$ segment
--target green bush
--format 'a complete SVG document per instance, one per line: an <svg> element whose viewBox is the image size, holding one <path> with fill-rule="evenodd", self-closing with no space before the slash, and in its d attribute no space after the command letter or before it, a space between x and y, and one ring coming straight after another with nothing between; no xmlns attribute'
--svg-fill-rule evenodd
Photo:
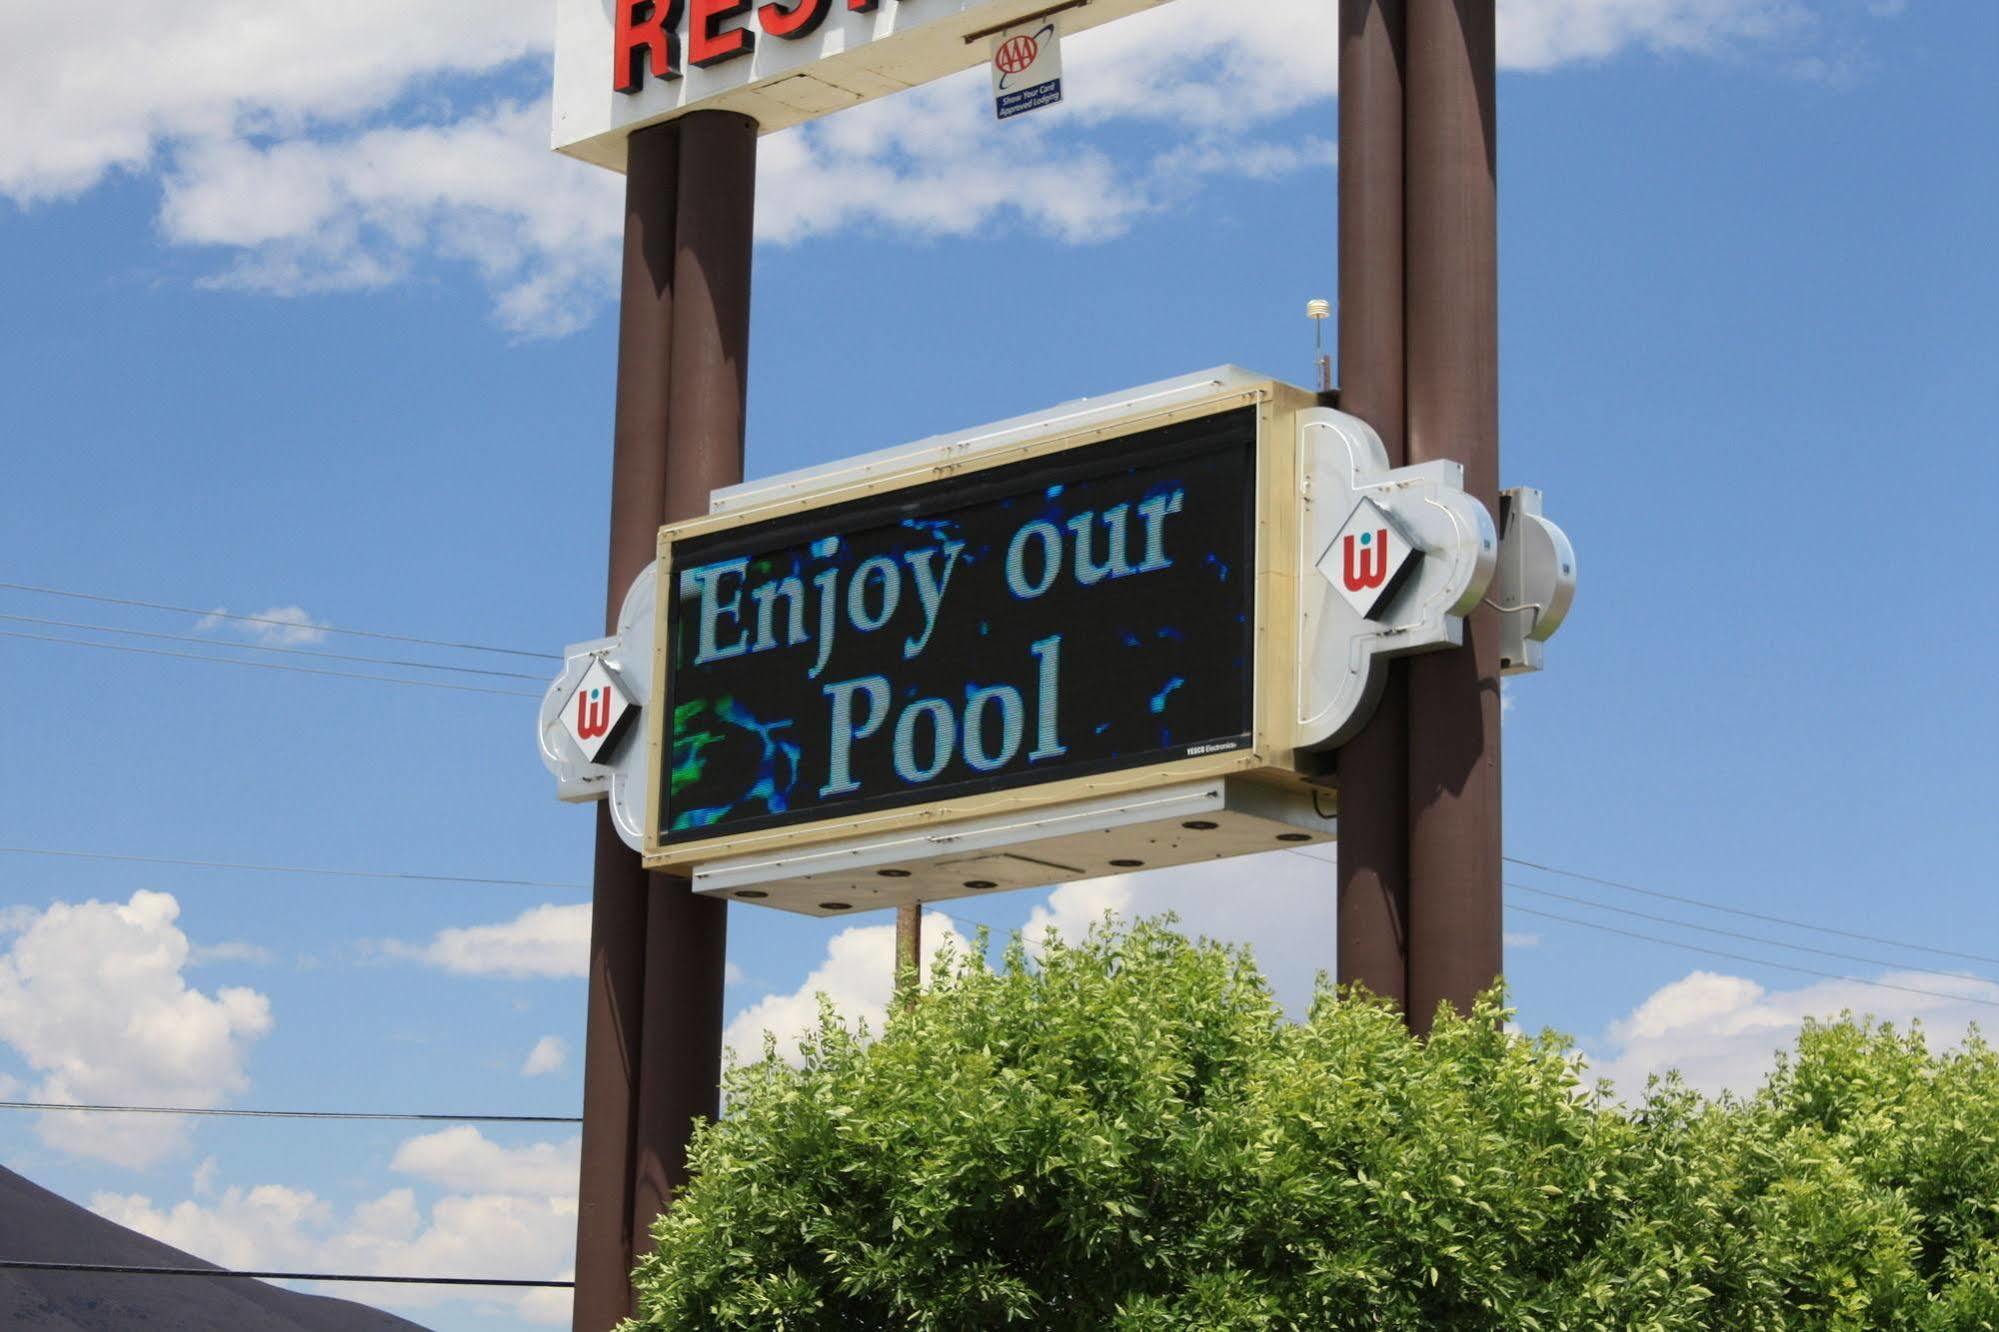
<svg viewBox="0 0 1999 1332"><path fill-rule="evenodd" d="M1627 1329L1631 1332L1808 1329L1999 1329L1999 1063L1980 1041L1937 1055L1915 1034L1857 1021L1811 1027L1757 1096L1709 1103L1669 1078L1628 1109L1584 1081L1566 1039L1509 1035L1497 998L1417 1042L1385 1006L1323 988L1306 1022L1286 1021L1246 951L1186 940L1156 921L1027 954L1017 939L996 972L976 958L946 960L931 988L892 1016L878 1041L847 1031L829 1009L794 1066L775 1054L730 1073L728 1116L700 1132L691 1154L696 1180L656 1230L658 1250L639 1267L640 1328L665 1330L1046 1329L1062 1332Z"/></svg>

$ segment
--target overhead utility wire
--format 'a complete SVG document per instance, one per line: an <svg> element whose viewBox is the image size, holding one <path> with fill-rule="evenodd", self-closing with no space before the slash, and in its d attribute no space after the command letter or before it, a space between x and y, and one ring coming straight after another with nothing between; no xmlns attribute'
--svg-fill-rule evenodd
<svg viewBox="0 0 1999 1332"><path fill-rule="evenodd" d="M293 1120L315 1120L361 1122L393 1122L572 1125L582 1123L581 1117L513 1115L289 1111L217 1108L179 1108L148 1106L125 1106L15 1101L0 1101L0 1110L39 1112L64 1112Z"/></svg>
<svg viewBox="0 0 1999 1332"><path fill-rule="evenodd" d="M293 621L182 606L0 581L0 590L20 592L129 607L164 611L293 629L304 627ZM556 661L563 660L560 654L430 639L421 637L325 625L313 625L309 627L331 633L459 650L490 653Z"/></svg>
<svg viewBox="0 0 1999 1332"><path fill-rule="evenodd" d="M1701 945L1679 941L1517 905L1507 910L1530 916L1564 923L1598 931L1753 965L1768 967L1800 974L1946 1000L1999 1008L1999 1001L1902 985L1813 969L1730 952Z"/></svg>
<svg viewBox="0 0 1999 1332"><path fill-rule="evenodd" d="M1506 857L1506 862L1516 866L1537 870L1581 882L1773 924L1778 924L1868 943L1873 943L1967 961L1999 966L1999 957L1962 952L1829 927L1799 920L1732 907L1709 901L1646 888L1634 884L1586 874L1516 857Z"/></svg>
<svg viewBox="0 0 1999 1332"><path fill-rule="evenodd" d="M1698 924L1557 892L1507 880L1506 888L1589 908L1607 911L1659 924L1840 960L1951 979L1966 979L1965 973L1942 971L1879 958L1828 950L1767 937Z"/></svg>
<svg viewBox="0 0 1999 1332"><path fill-rule="evenodd" d="M591 890L588 885L550 881L436 874L269 865L56 849L0 846L0 854L4 854L261 873L301 875L322 877L529 888L586 892Z"/></svg>
<svg viewBox="0 0 1999 1332"><path fill-rule="evenodd" d="M505 1288L573 1289L574 1282L504 1278L430 1277L229 1270L0 1259L0 1270L190 1278L245 1279L251 1280Z"/></svg>
<svg viewBox="0 0 1999 1332"><path fill-rule="evenodd" d="M1507 856L1507 864L1535 869L1572 879L1773 924L1966 961L1999 966L1999 959L1959 952L1867 934L1834 929L1791 918L1749 911L1565 870L1535 862ZM1586 899L1571 898L1508 880L1509 887L1541 892L1550 896L1698 930L1725 934L1729 932L1639 913ZM1928 968L1828 952L1829 956L1939 975L1957 975ZM1288 853L1331 865L1338 861L1292 847ZM1729 935L1754 942L1778 942L1749 935ZM1821 951L1779 942L1777 946L1810 952Z"/></svg>
<svg viewBox="0 0 1999 1332"><path fill-rule="evenodd" d="M201 645L215 648L300 656L321 659L541 682L544 677L531 674L411 660L334 653L294 647L234 642L201 637L10 614L0 614L1 621Z"/></svg>
<svg viewBox="0 0 1999 1332"><path fill-rule="evenodd" d="M532 698L541 697L540 693L498 689L436 681L413 680L389 676L330 670L277 663L255 662L214 655L100 642L0 629L0 637L69 645L153 656L176 658L271 671L289 672L441 690L503 696Z"/></svg>

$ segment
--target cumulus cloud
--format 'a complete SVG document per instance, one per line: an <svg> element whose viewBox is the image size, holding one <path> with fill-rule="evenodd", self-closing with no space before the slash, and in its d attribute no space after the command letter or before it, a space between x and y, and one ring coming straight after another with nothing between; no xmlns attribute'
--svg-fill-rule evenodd
<svg viewBox="0 0 1999 1332"><path fill-rule="evenodd" d="M496 924L451 928L440 931L427 946L396 944L389 947L393 954L417 959L456 975L565 979L587 976L590 924L589 904L557 906L546 905L527 910L513 920Z"/></svg>
<svg viewBox="0 0 1999 1332"><path fill-rule="evenodd" d="M1594 1075L1611 1079L1623 1096L1641 1095L1649 1077L1677 1068L1691 1086L1710 1094L1754 1091L1772 1068L1777 1052L1793 1045L1807 1018L1835 1019L1848 1011L1902 1024L1918 1020L1939 1044L1955 1044L1982 1018L1989 1022L1992 1002L1999 1002L1999 985L1973 978L1919 973L1888 973L1877 978L1879 985L1832 979L1792 990L1772 991L1749 979L1697 970L1655 992L1607 1031L1602 1054L1591 1061Z"/></svg>
<svg viewBox="0 0 1999 1332"><path fill-rule="evenodd" d="M210 995L188 985L183 974L192 963L190 942L176 924L181 909L173 895L138 891L126 904L60 903L17 919L11 946L0 957L0 1036L39 1077L33 1097L42 1101L213 1107L249 1088L246 1066L250 1047L274 1026L268 998L249 988L223 988ZM43 1141L65 1152L135 1168L150 1166L182 1148L187 1138L184 1122L164 1117L46 1115L37 1126Z"/></svg>
<svg viewBox="0 0 1999 1332"><path fill-rule="evenodd" d="M533 1047L526 1058L521 1069L521 1076L530 1078L548 1076L558 1072L565 1066L568 1054L568 1044L558 1037L552 1035L542 1037Z"/></svg>
<svg viewBox="0 0 1999 1332"><path fill-rule="evenodd" d="M391 1164L392 1170L419 1178L454 1192L497 1192L522 1196L554 1196L572 1192L576 1189L578 1139L560 1143L539 1143L520 1148L508 1148L492 1142L474 1127L458 1127L407 1140L398 1150Z"/></svg>
<svg viewBox="0 0 1999 1332"><path fill-rule="evenodd" d="M314 618L302 607L295 605L271 607L244 617L234 617L223 607L197 621L196 631L203 633L222 631L237 632L265 646L301 646L325 642L330 625Z"/></svg>
<svg viewBox="0 0 1999 1332"><path fill-rule="evenodd" d="M0 145L0 194L24 202L73 195L118 170L143 170L154 163L163 146L258 135L294 137L372 113L407 93L416 82L446 74L490 71L546 47L551 26L543 0L344 0L338 5L270 5L254 0L178 0L169 23L104 22L70 5L15 4L0 9L0 114L10 128Z"/></svg>
<svg viewBox="0 0 1999 1332"><path fill-rule="evenodd" d="M225 941L217 944L195 946L190 950L188 966L200 966L232 962L260 965L268 965L275 961L275 955L269 948L243 941Z"/></svg>
<svg viewBox="0 0 1999 1332"><path fill-rule="evenodd" d="M1502 69L1545 71L1567 63L1605 60L1631 47L1662 55L1711 54L1748 44L1801 35L1813 25L1813 14L1801 0L1500 0L1499 57Z"/></svg>
<svg viewBox="0 0 1999 1332"><path fill-rule="evenodd" d="M0 8L0 113L14 131L0 147L0 195L23 203L76 196L116 171L156 173L165 181L160 230L173 243L214 248L223 258L215 283L283 294L375 287L402 280L431 258L467 265L490 286L500 323L521 334L560 334L590 320L611 296L619 219L617 178L547 152L548 104L519 94L541 83L551 30L545 0L436 0L416 6L373 0L303 8L234 0L185 0L167 28L82 22L61 5ZM766 240L790 244L843 227L874 226L927 236L962 235L1008 220L1072 243L1110 239L1214 175L1265 177L1326 166L1332 151L1323 137L1262 137L1265 126L1334 95L1336 7L1319 0L1179 0L1072 39L1067 103L1023 121L994 125L982 71L970 73L764 141L760 221ZM1500 59L1507 69L1544 70L1639 49L1668 54L1715 52L1804 34L1814 22L1801 0L1501 0ZM449 76L481 75L491 92L463 106L439 92ZM1117 123L1138 133L1113 142L1099 132Z"/></svg>
<svg viewBox="0 0 1999 1332"><path fill-rule="evenodd" d="M1078 939L1109 910L1127 920L1172 912L1184 933L1250 946L1263 973L1288 1011L1299 1016L1309 1007L1320 972L1332 972L1337 948L1337 871L1330 851L1315 849L1310 854L1285 852L1148 871L1140 876L1114 876L1062 886L1031 913L1024 935L1035 943L1051 925L1066 939Z"/></svg>
<svg viewBox="0 0 1999 1332"><path fill-rule="evenodd" d="M879 1030L893 996L896 928L893 924L844 928L829 941L825 957L797 989L789 993L767 996L737 1015L725 1028L724 1043L739 1059L750 1060L762 1055L766 1031L776 1037L781 1051L791 1051L799 1037L818 1028L820 994L829 998L847 1022L866 1021L872 1030ZM927 911L923 919L924 975L930 976L937 951L948 943L960 957L969 952L969 944L946 917Z"/></svg>
<svg viewBox="0 0 1999 1332"><path fill-rule="evenodd" d="M473 266L494 293L500 322L514 330L559 334L584 319L609 292L622 213L619 178L552 155L546 148L549 114L546 102L499 103L445 123L377 127L346 137L274 141L216 140L185 148L166 177L161 222L165 236L177 243L218 248L236 257L212 282L287 295L385 286L406 277L419 257L436 256Z"/></svg>
<svg viewBox="0 0 1999 1332"><path fill-rule="evenodd" d="M311 1191L274 1183L213 1191L213 1171L194 1199L162 1206L146 1195L97 1194L89 1205L102 1216L223 1266L244 1269L340 1270L398 1275L567 1279L573 1271L578 1140L506 1148L468 1127L406 1140L394 1156L392 1171L446 1192L426 1208L413 1187L397 1187L344 1213ZM540 1292L520 1298L490 1291L412 1288L385 1297L379 1287L353 1293L366 1300L419 1308L457 1300L554 1326L568 1323L567 1292Z"/></svg>

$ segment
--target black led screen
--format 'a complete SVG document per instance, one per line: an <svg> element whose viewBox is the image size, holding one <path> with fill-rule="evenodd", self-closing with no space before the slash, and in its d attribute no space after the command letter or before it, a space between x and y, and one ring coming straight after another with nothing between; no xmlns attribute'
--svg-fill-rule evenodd
<svg viewBox="0 0 1999 1332"><path fill-rule="evenodd" d="M887 809L1243 748L1252 736L1256 412L1244 408L1046 457L675 543L668 605L670 733L661 822L666 844Z"/></svg>

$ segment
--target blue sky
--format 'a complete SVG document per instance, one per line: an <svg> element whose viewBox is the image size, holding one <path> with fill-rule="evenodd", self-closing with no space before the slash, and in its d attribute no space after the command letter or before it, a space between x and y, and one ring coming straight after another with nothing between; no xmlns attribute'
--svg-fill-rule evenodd
<svg viewBox="0 0 1999 1332"><path fill-rule="evenodd" d="M1990 262L1999 13L1972 0L1510 0L1502 5L1503 475L1541 488L1582 554L1583 594L1543 673L1509 690L1507 845L1515 856L1855 933L1999 956L1989 891L1999 707L1979 671L1995 601L1982 591L1999 395L1999 267ZM129 50L50 8L0 17L0 103L19 130L0 149L0 582L299 619L291 630L0 590L0 615L541 675L542 661L325 634L320 624L549 653L594 633L600 615L614 338L615 179L545 153L545 5L364 0L269 31L240 0L203 0ZM1065 107L995 126L976 75L765 140L750 411L750 471L768 474L1225 362L1309 380L1308 299L1335 291L1331 3L1180 0L1071 43ZM0 851L0 1094L127 1103L568 1114L579 1104L581 891L316 877L34 856ZM0 674L11 686L0 847L582 884L589 872L590 817L558 803L532 749L535 700L215 665L0 636ZM222 1263L555 1277L568 1266L570 1137L566 1130L39 1119L0 1118L0 1163ZM1518 892L1513 904L1906 989L1874 989L1516 914L1508 965L1524 1025L1566 1028L1621 1081L1679 1062L1709 1086L1745 1083L1805 1014L1855 1006L1956 1032L1999 999L1998 968L1714 914L1518 869L1525 886L1870 959L1827 959ZM1175 907L1194 927L1254 942L1294 1004L1332 956L1329 866L1285 855L1242 877L1183 872L978 902L969 915L1000 927ZM817 923L732 907L732 1034L796 1024L817 987L860 1009L882 1001L887 922ZM397 1295L394 1307L441 1328L524 1328L562 1321L560 1301ZM202 652L210 648L0 619L0 631ZM440 682L539 694L535 679L431 673ZM415 678L424 673L295 656L261 660Z"/></svg>

